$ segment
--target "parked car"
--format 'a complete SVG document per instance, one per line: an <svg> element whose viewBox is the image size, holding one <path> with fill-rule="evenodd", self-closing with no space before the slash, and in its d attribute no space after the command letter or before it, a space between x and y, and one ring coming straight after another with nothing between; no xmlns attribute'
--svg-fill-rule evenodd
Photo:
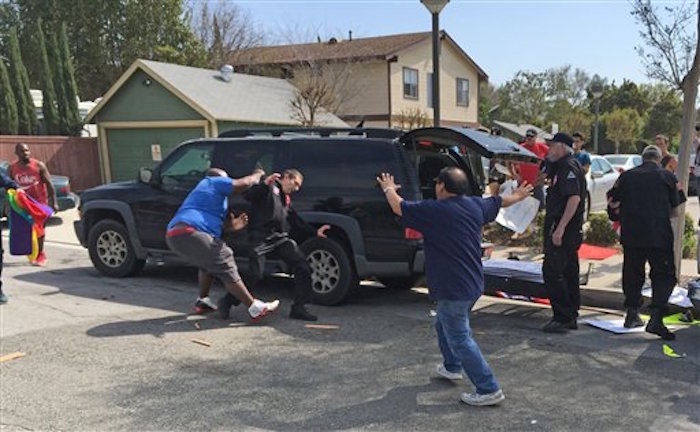
<svg viewBox="0 0 700 432"><path fill-rule="evenodd" d="M587 189L588 193L586 203L586 218L592 212L604 211L607 207L607 193L614 185L620 175L618 171L610 164L606 158L596 155L591 155L591 167L589 172L586 177L587 181Z"/></svg>
<svg viewBox="0 0 700 432"><path fill-rule="evenodd" d="M75 208L79 200L76 194L72 193L69 178L61 175L51 175L51 181L56 191L59 211L64 211L73 208ZM0 161L0 172L7 175L10 163L6 161ZM5 195L0 193L0 206L3 210L3 214L6 214Z"/></svg>
<svg viewBox="0 0 700 432"><path fill-rule="evenodd" d="M610 154L603 157L620 173L631 169L641 165L642 163L642 159L640 155L632 154Z"/></svg>
<svg viewBox="0 0 700 432"><path fill-rule="evenodd" d="M388 129L321 129L235 130L223 133L216 139L202 139L185 142L176 148L154 169L141 169L138 181L114 183L87 190L81 195L80 220L75 223L75 231L82 245L87 248L94 266L106 276L123 277L139 273L148 259L163 262L179 262L165 244L166 226L188 193L212 166L224 168L234 178L246 175L259 166L269 173L293 167L304 173L304 186L294 197L295 208L306 221L317 226L328 224L332 226L327 238L310 238L300 245L311 263L321 259L325 266L313 266L313 293L318 304L336 304L342 302L357 286L360 279L375 278L391 288L410 288L424 273L424 250L420 233L402 227L391 211L375 180L378 173L388 171L394 173L405 199L435 198L433 181L444 166L462 167L469 177L472 195L482 195L483 174L481 156L537 161L535 156L505 138L495 139L484 133L468 129L426 128L405 133ZM244 270L247 264L248 240L245 231L224 239L235 248L238 263ZM236 213L249 210L249 204L239 196L230 200L230 206ZM272 262L267 271L285 271L281 263ZM459 153L461 148L467 148L466 157Z"/></svg>

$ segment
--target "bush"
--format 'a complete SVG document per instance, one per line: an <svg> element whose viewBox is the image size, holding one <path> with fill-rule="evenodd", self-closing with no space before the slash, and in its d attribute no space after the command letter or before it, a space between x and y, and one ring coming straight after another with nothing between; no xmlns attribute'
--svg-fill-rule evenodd
<svg viewBox="0 0 700 432"><path fill-rule="evenodd" d="M527 246L540 248L540 250L543 250L544 230L545 211L540 211L536 217L535 229L532 235L526 239Z"/></svg>
<svg viewBox="0 0 700 432"><path fill-rule="evenodd" d="M589 223L590 227L586 234L586 243L601 246L611 246L616 244L617 240L617 233L612 229L612 225L606 213L592 213L589 218Z"/></svg>
<svg viewBox="0 0 700 432"><path fill-rule="evenodd" d="M697 238L695 232L695 224L692 216L686 213L685 218L685 222L683 238L683 243L682 258L694 258L696 253L697 243Z"/></svg>

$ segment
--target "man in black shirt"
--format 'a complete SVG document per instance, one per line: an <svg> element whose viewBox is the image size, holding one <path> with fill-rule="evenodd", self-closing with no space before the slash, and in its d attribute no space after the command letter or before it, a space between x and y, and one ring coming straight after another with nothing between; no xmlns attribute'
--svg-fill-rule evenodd
<svg viewBox="0 0 700 432"><path fill-rule="evenodd" d="M303 221L291 206L291 195L299 190L303 182L303 176L298 170L288 169L282 174L273 174L257 185L249 189L243 197L251 203L248 228L250 249L249 254L249 267L245 283L252 291L262 278L267 256L273 253L290 267L294 275L295 295L290 314L290 318L316 322L317 317L308 312L305 306L311 301L312 289L311 270L305 256L300 250L295 239L302 240L312 236L326 237L326 232L331 226L325 225L317 229ZM235 298L227 294L219 303L219 311L223 318L227 316L231 306L237 303Z"/></svg>
<svg viewBox="0 0 700 432"><path fill-rule="evenodd" d="M547 177L551 180L547 193L544 232L544 247L545 257L543 267L543 277L553 311L553 319L543 327L543 331L550 333L565 333L572 329L577 329L578 311L580 304L579 269L578 250L582 242L582 229L584 210L584 199L586 192L586 182L581 165L573 156L573 138L566 133L557 133L550 142L550 147L547 157Z"/></svg>
<svg viewBox="0 0 700 432"><path fill-rule="evenodd" d="M674 241L671 218L685 197L679 190L676 176L660 166L663 154L657 146L649 146L642 152L643 164L622 174L609 194L609 212L614 220L618 216L621 224L621 242L624 248L623 283L627 313L624 326L628 328L639 327L645 325L637 313L643 302L641 293L645 278L645 266L648 261L651 268L650 276L652 286L651 317L645 331L658 335L666 340L672 340L676 337L664 325L662 320L668 300L677 282L673 246Z"/></svg>

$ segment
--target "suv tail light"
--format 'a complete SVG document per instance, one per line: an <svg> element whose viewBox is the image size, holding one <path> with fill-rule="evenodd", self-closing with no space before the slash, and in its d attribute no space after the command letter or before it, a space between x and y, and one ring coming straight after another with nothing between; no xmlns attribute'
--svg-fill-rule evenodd
<svg viewBox="0 0 700 432"><path fill-rule="evenodd" d="M419 240L423 238L423 235L418 231L408 228L406 228L404 233L405 237L405 239L410 240Z"/></svg>

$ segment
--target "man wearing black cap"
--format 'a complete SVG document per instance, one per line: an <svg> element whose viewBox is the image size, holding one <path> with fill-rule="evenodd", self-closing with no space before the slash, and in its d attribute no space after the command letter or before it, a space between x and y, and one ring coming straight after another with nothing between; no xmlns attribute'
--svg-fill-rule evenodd
<svg viewBox="0 0 700 432"><path fill-rule="evenodd" d="M551 181L546 202L546 210L544 230L544 247L545 257L543 267L543 277L553 311L553 319L542 330L549 333L564 333L577 328L578 311L580 304L579 269L578 250L582 242L582 230L584 211L584 199L586 191L586 182L582 167L573 156L573 138L565 133L556 133L550 142L547 158L549 165L547 174Z"/></svg>
<svg viewBox="0 0 700 432"><path fill-rule="evenodd" d="M623 288L627 313L624 326L628 328L641 327L645 324L637 313L642 304L642 288L646 279L645 275L646 263L650 263L651 271L650 276L652 288L651 317L645 331L658 335L665 340L674 340L676 336L664 326L663 319L668 300L677 282L673 246L674 240L670 217L677 216L678 206L685 200L685 196L679 191L676 176L660 166L663 154L657 146L647 146L642 153L643 164L622 174L609 194L609 214L612 219L619 219L621 223L621 241L624 248L623 281Z"/></svg>

